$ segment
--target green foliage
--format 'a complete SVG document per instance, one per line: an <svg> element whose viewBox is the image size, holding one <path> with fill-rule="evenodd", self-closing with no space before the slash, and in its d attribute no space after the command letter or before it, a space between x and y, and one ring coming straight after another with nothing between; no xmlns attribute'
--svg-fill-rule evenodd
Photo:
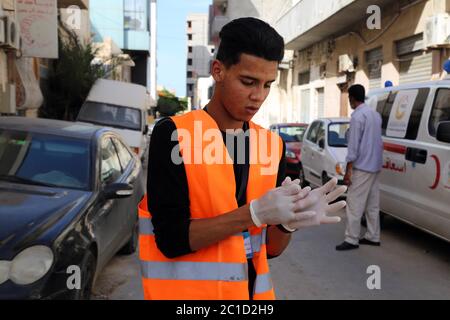
<svg viewBox="0 0 450 320"><path fill-rule="evenodd" d="M63 39L60 33L59 40L59 59L52 61L49 71L48 86L44 92L45 98L45 102L39 111L39 117L66 120L75 120L82 105L95 81L100 78L105 77L104 65L92 64L91 63L95 57L95 51L90 44L83 46L75 34L69 32L68 40Z"/></svg>
<svg viewBox="0 0 450 320"><path fill-rule="evenodd" d="M172 116L180 112L187 110L188 106L187 99L183 98L178 98L173 94L165 89L159 92L159 97L156 110L160 113L160 115L164 117L168 116Z"/></svg>

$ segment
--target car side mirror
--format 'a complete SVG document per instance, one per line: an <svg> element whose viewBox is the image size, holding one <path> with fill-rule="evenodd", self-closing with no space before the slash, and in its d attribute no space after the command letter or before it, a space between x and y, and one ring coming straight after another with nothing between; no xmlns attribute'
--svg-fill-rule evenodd
<svg viewBox="0 0 450 320"><path fill-rule="evenodd" d="M149 126L147 125L145 125L143 134L146 135L148 134L149 130Z"/></svg>
<svg viewBox="0 0 450 320"><path fill-rule="evenodd" d="M319 147L319 148L324 149L325 147L325 141L326 140L322 139L321 140L320 139L318 143Z"/></svg>
<svg viewBox="0 0 450 320"><path fill-rule="evenodd" d="M450 121L443 121L445 122L440 122L438 126L437 131L436 137L438 141L444 142L446 143L450 143Z"/></svg>
<svg viewBox="0 0 450 320"><path fill-rule="evenodd" d="M132 185L124 183L114 183L104 187L103 194L106 200L107 199L120 199L127 198L133 195L134 190Z"/></svg>

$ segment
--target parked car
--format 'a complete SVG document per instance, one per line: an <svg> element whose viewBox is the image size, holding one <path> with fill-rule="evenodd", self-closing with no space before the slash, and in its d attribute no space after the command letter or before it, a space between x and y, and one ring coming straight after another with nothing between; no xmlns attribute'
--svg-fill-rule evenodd
<svg viewBox="0 0 450 320"><path fill-rule="evenodd" d="M146 156L149 142L147 120L149 105L149 97L146 88L140 85L118 81L98 79L90 91L88 96L79 113L76 121L109 127L114 131L121 135L125 141L140 158L144 160Z"/></svg>
<svg viewBox="0 0 450 320"><path fill-rule="evenodd" d="M433 82L427 82L380 89L369 92L367 103L377 110L382 116L382 128L384 144L384 164L380 179L381 211L450 242L450 80Z"/></svg>
<svg viewBox="0 0 450 320"><path fill-rule="evenodd" d="M322 186L332 178L336 176L339 184L343 184L343 179L345 174L347 149L347 132L349 128L350 118L325 118L314 121L308 128L303 138L302 155L302 168L305 181L301 181L305 185L309 184L313 186Z"/></svg>
<svg viewBox="0 0 450 320"><path fill-rule="evenodd" d="M305 179L299 176L304 172L301 169L301 151L303 136L308 126L307 124L301 123L282 123L280 124L275 124L270 126L270 130L277 133L282 138L286 145L286 165L287 163L286 171L287 175L296 178Z"/></svg>
<svg viewBox="0 0 450 320"><path fill-rule="evenodd" d="M141 162L127 146L119 135L108 129L61 121L15 117L0 117L0 299L84 299L89 297L96 276L113 256L120 250L124 253L131 253L135 251L137 243L138 220L137 207L144 194L144 185ZM81 272L80 290L69 290L67 283L75 265Z"/></svg>

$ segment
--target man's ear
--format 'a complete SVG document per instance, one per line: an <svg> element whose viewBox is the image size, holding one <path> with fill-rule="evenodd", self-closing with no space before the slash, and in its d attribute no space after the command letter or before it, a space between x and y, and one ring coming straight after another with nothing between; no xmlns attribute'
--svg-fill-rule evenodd
<svg viewBox="0 0 450 320"><path fill-rule="evenodd" d="M213 61L211 68L211 74L214 79L216 83L222 82L224 80L225 74L225 70L226 68L224 64L220 61L216 59L216 60Z"/></svg>

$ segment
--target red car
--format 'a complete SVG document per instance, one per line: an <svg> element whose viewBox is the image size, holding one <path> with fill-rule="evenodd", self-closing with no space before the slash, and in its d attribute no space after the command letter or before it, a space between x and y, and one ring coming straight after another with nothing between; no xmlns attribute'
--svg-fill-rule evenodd
<svg viewBox="0 0 450 320"><path fill-rule="evenodd" d="M301 162L301 150L302 146L303 136L309 124L299 123L283 123L281 124L275 124L270 126L270 130L279 134L280 136L286 144L286 162L287 164L286 173L293 178L300 178L303 184L304 180L305 182L303 170Z"/></svg>

